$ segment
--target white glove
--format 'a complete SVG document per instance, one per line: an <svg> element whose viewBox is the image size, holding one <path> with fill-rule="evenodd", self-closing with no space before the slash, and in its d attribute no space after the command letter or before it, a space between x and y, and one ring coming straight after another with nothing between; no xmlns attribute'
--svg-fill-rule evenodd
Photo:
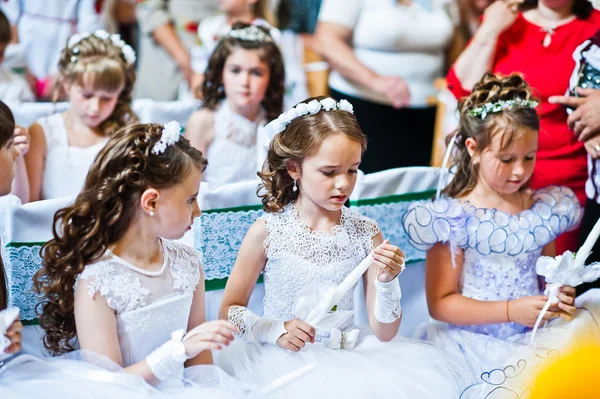
<svg viewBox="0 0 600 399"><path fill-rule="evenodd" d="M183 343L183 338L185 333L183 329L179 329L171 334L171 340L159 347L146 357L146 362L156 378L162 381L174 375L183 374L184 363L188 358L186 353L186 349Z"/></svg>
<svg viewBox="0 0 600 399"><path fill-rule="evenodd" d="M261 317L255 314L245 307L241 306L231 306L228 312L228 321L238 327L240 335L248 342L258 342L276 345L278 339L287 332L284 325L284 321L280 320Z"/></svg>
<svg viewBox="0 0 600 399"><path fill-rule="evenodd" d="M400 302L401 296L401 290L398 278L397 277L387 283L383 283L376 279L375 284L377 289L376 293L374 314L376 319L380 322L386 324L395 322L401 315L401 306Z"/></svg>

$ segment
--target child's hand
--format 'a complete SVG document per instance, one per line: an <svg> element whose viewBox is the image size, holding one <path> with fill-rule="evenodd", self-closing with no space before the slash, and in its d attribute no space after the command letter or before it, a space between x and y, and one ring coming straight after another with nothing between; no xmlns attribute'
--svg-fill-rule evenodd
<svg viewBox="0 0 600 399"><path fill-rule="evenodd" d="M282 335L277 341L277 345L285 349L295 352L297 352L304 347L306 343L314 343L315 332L314 328L307 323L299 319L293 319L283 323L287 333Z"/></svg>
<svg viewBox="0 0 600 399"><path fill-rule="evenodd" d="M537 296L528 296L508 301L508 313L510 322L514 322L529 327L533 327L540 313L548 299L548 297L541 295ZM551 311L550 309L543 315L543 321L549 321L549 320L560 316L560 312Z"/></svg>
<svg viewBox="0 0 600 399"><path fill-rule="evenodd" d="M23 324L19 320L19 318L16 319L7 330L6 336L11 342L10 346L3 351L8 354L12 354L16 353L20 351L22 346L22 334Z"/></svg>
<svg viewBox="0 0 600 399"><path fill-rule="evenodd" d="M223 345L227 346L234 338L233 333L237 333L238 331L237 327L227 321L221 320L215 320L213 321L206 322L196 327L189 332L188 333L189 338L184 341L184 345L186 350L186 354L188 358L192 358L204 351L209 350L218 350L222 349Z"/></svg>
<svg viewBox="0 0 600 399"><path fill-rule="evenodd" d="M374 262L379 268L377 279L381 282L384 283L391 281L403 271L405 267L404 259L405 255L403 251L397 246L384 242L374 250L373 255Z"/></svg>
<svg viewBox="0 0 600 399"><path fill-rule="evenodd" d="M14 132L13 144L15 145L20 152L20 156L24 155L28 152L30 145L30 135L27 128L20 126L16 126Z"/></svg>
<svg viewBox="0 0 600 399"><path fill-rule="evenodd" d="M558 312L560 317L567 321L571 321L573 319L576 309L574 305L575 301L576 289L570 286L563 286L559 288L558 298L560 302L549 307L549 311Z"/></svg>

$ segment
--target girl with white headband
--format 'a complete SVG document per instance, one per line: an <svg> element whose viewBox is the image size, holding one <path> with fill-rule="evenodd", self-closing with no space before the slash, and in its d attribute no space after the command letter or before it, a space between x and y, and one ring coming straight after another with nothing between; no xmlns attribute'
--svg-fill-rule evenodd
<svg viewBox="0 0 600 399"><path fill-rule="evenodd" d="M399 277L404 267L404 254L397 246L385 241L375 222L344 206L354 188L362 155L366 148L366 140L353 114L349 101L320 97L306 100L280 116L264 128L271 138L267 158L259 175L262 181L260 193L266 214L251 226L243 242L225 290L219 316L237 326L244 341L238 341L217 356L216 363L240 380L261 384L277 374L313 362L319 366L300 383L283 389L277 398L458 398L453 376L440 354L428 345L396 338L402 315ZM353 289L361 278L364 282L369 326L362 332L352 327ZM249 298L261 273L265 284L264 314L256 315L247 308ZM316 319L310 312L320 307L326 312Z"/></svg>
<svg viewBox="0 0 600 399"><path fill-rule="evenodd" d="M122 129L113 135L95 159L82 190L72 204L55 213L53 238L43 245L42 267L34 278L35 289L42 297L38 307L45 348L57 358L41 359L26 355L15 358L0 369L0 392L3 397L63 397L125 398L238 398L246 396L245 389L212 364L211 350L218 350L230 343L237 328L226 321L206 322L203 272L196 251L173 241L183 236L200 214L197 199L201 176L208 164L201 153L180 136L181 127L175 121L167 124L135 124ZM194 359L201 366L184 369L187 359Z"/></svg>
<svg viewBox="0 0 600 399"><path fill-rule="evenodd" d="M59 62L59 71L54 93L55 101L63 91L70 101L70 108L64 113L58 113L42 118L32 125L29 130L31 137L30 149L25 157L30 188L31 201L77 195L94 158L105 144L109 137L122 127L137 122L137 117L131 109L132 92L135 81L135 52L117 35L112 35L105 31L97 31L93 33L78 33L72 36L63 50Z"/></svg>

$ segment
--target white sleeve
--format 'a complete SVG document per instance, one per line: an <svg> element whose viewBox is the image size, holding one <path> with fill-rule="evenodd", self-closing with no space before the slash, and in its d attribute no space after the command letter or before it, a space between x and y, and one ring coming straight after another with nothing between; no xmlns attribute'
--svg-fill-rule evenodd
<svg viewBox="0 0 600 399"><path fill-rule="evenodd" d="M97 5L97 0L81 0L78 6L77 17L77 28L78 32L93 32L100 29L105 29L105 25L103 19L101 11L96 9Z"/></svg>
<svg viewBox="0 0 600 399"><path fill-rule="evenodd" d="M362 8L362 4L364 0L323 0L318 18L319 21L336 23L353 29L357 22Z"/></svg>

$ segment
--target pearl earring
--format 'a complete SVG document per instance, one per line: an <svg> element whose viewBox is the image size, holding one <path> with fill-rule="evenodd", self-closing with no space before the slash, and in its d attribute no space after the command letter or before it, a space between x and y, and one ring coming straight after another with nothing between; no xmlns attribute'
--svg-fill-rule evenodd
<svg viewBox="0 0 600 399"><path fill-rule="evenodd" d="M154 211L150 211L149 214L151 217L154 216Z"/></svg>
<svg viewBox="0 0 600 399"><path fill-rule="evenodd" d="M293 182L293 184L292 191L295 192L297 191L297 184L295 179Z"/></svg>

